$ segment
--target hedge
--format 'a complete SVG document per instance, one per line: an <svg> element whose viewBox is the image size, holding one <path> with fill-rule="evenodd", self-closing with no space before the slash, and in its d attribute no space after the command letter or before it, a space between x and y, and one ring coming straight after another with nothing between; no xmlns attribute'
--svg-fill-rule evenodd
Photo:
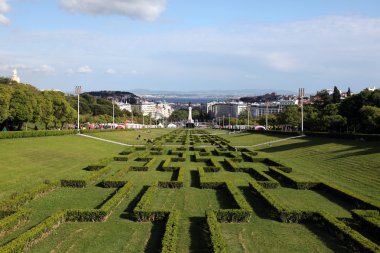
<svg viewBox="0 0 380 253"><path fill-rule="evenodd" d="M100 207L100 210L104 211L109 215L114 208L124 199L133 186L132 182L128 181L130 182L127 183L122 187L116 190L116 193L107 201Z"/></svg>
<svg viewBox="0 0 380 253"><path fill-rule="evenodd" d="M28 230L13 240L4 245L0 247L0 253L9 253L22 252L33 244L35 240L39 239L48 233L60 226L61 223L65 222L66 216L66 211L59 211L46 219L37 225Z"/></svg>
<svg viewBox="0 0 380 253"><path fill-rule="evenodd" d="M30 218L31 210L29 209L22 209L11 215L4 218L0 220L0 237L4 236L6 234L10 231L15 229L16 228L22 223L29 219Z"/></svg>
<svg viewBox="0 0 380 253"><path fill-rule="evenodd" d="M126 181L118 180L103 180L101 184L102 187L105 188L118 188L123 187L126 183Z"/></svg>
<svg viewBox="0 0 380 253"><path fill-rule="evenodd" d="M7 139L20 138L39 137L56 136L69 135L73 135L77 133L77 131L75 130L38 130L36 131L1 131L0 134L0 139Z"/></svg>
<svg viewBox="0 0 380 253"><path fill-rule="evenodd" d="M285 223L298 223L305 220L310 218L313 214L310 212L299 210L288 210L280 203L263 189L261 185L257 182L252 180L248 183L252 191L261 199L267 204L271 207L272 211L270 214L271 217Z"/></svg>
<svg viewBox="0 0 380 253"><path fill-rule="evenodd" d="M249 222L251 215L252 215L252 211L245 210L241 209L220 209L218 210L214 210L216 216L218 221L221 222Z"/></svg>
<svg viewBox="0 0 380 253"><path fill-rule="evenodd" d="M380 210L380 203L372 200L367 197L357 194L346 189L344 189L336 185L329 183L319 183L314 189L314 190L321 191L325 191L331 194L336 197L344 200L348 202L354 206L361 209L367 209Z"/></svg>
<svg viewBox="0 0 380 253"><path fill-rule="evenodd" d="M179 216L180 216L178 211L172 211L169 215L165 227L165 231L164 236L162 240L162 246L161 253L176 253L177 243L178 243L179 227Z"/></svg>
<svg viewBox="0 0 380 253"><path fill-rule="evenodd" d="M113 158L115 159L113 160L118 161L128 161L129 158L125 156L117 156Z"/></svg>
<svg viewBox="0 0 380 253"><path fill-rule="evenodd" d="M30 201L34 199L40 195L55 189L58 185L58 182L50 182L48 183L44 183L37 186L33 188L28 191L14 195L11 198L0 203L0 217L3 217L2 213L6 213L10 214L9 210L10 211L15 211L20 207Z"/></svg>
<svg viewBox="0 0 380 253"><path fill-rule="evenodd" d="M276 167L272 166L270 166L269 169L270 172L272 176L273 176L281 181L285 182L285 183L290 185L292 187L297 189L301 189L305 190L306 189L310 189L314 188L320 184L320 182L310 181L298 181L290 175L282 170Z"/></svg>
<svg viewBox="0 0 380 253"><path fill-rule="evenodd" d="M158 183L158 187L161 188L182 188L184 184L185 170L186 169L182 167L178 169L178 176L176 180L172 181L159 181Z"/></svg>
<svg viewBox="0 0 380 253"><path fill-rule="evenodd" d="M60 180L61 184L61 187L65 187L80 188L84 188L88 185L87 184L85 180L69 179L62 179Z"/></svg>
<svg viewBox="0 0 380 253"><path fill-rule="evenodd" d="M318 223L326 228L332 234L342 241L347 245L355 252L380 252L380 247L359 233L348 226L343 222L339 220L332 215L324 212L314 213L313 218L314 221L318 221Z"/></svg>
<svg viewBox="0 0 380 253"><path fill-rule="evenodd" d="M376 237L379 238L380 232L380 212L377 210L352 210L351 212L354 219L358 221L365 230Z"/></svg>
<svg viewBox="0 0 380 253"><path fill-rule="evenodd" d="M205 171L203 167L202 167L198 168L198 169L200 181L200 187L204 189L214 189L222 186L226 183L225 182L221 182L209 181L205 178Z"/></svg>
<svg viewBox="0 0 380 253"><path fill-rule="evenodd" d="M223 237L221 229L216 216L215 212L211 210L207 211L206 210L206 214L207 224L210 232L211 242L212 248L214 253L228 253L225 241Z"/></svg>
<svg viewBox="0 0 380 253"><path fill-rule="evenodd" d="M151 205L152 199L158 188L157 183L148 188L148 189L142 197L137 205L133 211L134 216L137 220L138 221L151 221L162 220L166 218L170 212L169 210L148 210L148 207Z"/></svg>
<svg viewBox="0 0 380 253"><path fill-rule="evenodd" d="M103 210L99 209L68 209L70 210L66 210L66 221L71 222L99 222L104 220L107 215L107 212Z"/></svg>
<svg viewBox="0 0 380 253"><path fill-rule="evenodd" d="M91 174L83 179L61 179L60 182L61 187L66 187L83 188L87 186L87 184L89 184L96 181L105 174L109 172L112 168L113 167L107 166Z"/></svg>
<svg viewBox="0 0 380 253"><path fill-rule="evenodd" d="M278 187L279 185L279 183L271 177L265 173L259 170L257 170L254 168L249 168L248 173L263 187L267 189L273 189Z"/></svg>

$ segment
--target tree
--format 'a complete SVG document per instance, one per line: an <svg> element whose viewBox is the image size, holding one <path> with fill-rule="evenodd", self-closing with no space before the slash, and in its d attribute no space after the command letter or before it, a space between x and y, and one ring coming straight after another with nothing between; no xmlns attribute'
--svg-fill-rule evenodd
<svg viewBox="0 0 380 253"><path fill-rule="evenodd" d="M315 103L318 109L322 109L326 106L332 102L332 99L327 90L324 90L317 92L317 97Z"/></svg>
<svg viewBox="0 0 380 253"><path fill-rule="evenodd" d="M304 127L305 129L310 131L314 131L319 129L319 124L320 116L319 111L315 106L311 105L304 105Z"/></svg>
<svg viewBox="0 0 380 253"><path fill-rule="evenodd" d="M334 86L334 88L332 98L332 103L338 103L340 102L341 96L339 89L338 90L337 86Z"/></svg>
<svg viewBox="0 0 380 253"><path fill-rule="evenodd" d="M360 110L361 118L361 122L363 130L367 132L375 132L375 131L380 129L380 109L379 107L371 106L363 106Z"/></svg>
<svg viewBox="0 0 380 253"><path fill-rule="evenodd" d="M4 120L7 120L9 115L9 110L10 102L12 95L12 90L10 86L4 85L0 85L0 126L2 126L2 123L6 121Z"/></svg>
<svg viewBox="0 0 380 253"><path fill-rule="evenodd" d="M287 128L293 129L298 127L300 123L300 115L299 108L296 106L288 106L284 108L284 109L278 116L278 122L283 125L285 129L289 129Z"/></svg>
<svg viewBox="0 0 380 253"><path fill-rule="evenodd" d="M45 124L45 128L47 131L49 124L50 124L54 122L53 101L52 102L53 97L50 91L43 91L39 97L38 98L38 103L40 106L41 110L40 117L41 121Z"/></svg>

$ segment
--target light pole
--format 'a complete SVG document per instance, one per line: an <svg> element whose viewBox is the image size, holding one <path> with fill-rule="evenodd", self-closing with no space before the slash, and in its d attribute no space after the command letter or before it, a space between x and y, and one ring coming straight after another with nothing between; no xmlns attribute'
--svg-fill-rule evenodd
<svg viewBox="0 0 380 253"><path fill-rule="evenodd" d="M228 126L229 124L228 128L230 129L231 128L230 119L230 115L231 117L230 112L228 116L229 116L229 122Z"/></svg>
<svg viewBox="0 0 380 253"><path fill-rule="evenodd" d="M301 101L301 131L303 134L304 128L304 122L302 121L304 121L303 117L304 119L303 110L303 98L305 94L304 92L304 88L299 88L299 97Z"/></svg>
<svg viewBox="0 0 380 253"><path fill-rule="evenodd" d="M225 127L225 121L224 121L225 118L224 114L222 119L224 119L222 120L223 130Z"/></svg>
<svg viewBox="0 0 380 253"><path fill-rule="evenodd" d="M266 118L265 121L266 119L265 123L266 121L265 129L268 130L268 100L266 103L266 111L265 116L266 114Z"/></svg>
<svg viewBox="0 0 380 253"><path fill-rule="evenodd" d="M144 114L142 114L143 124L143 129L145 124L144 121Z"/></svg>
<svg viewBox="0 0 380 253"><path fill-rule="evenodd" d="M114 127L115 123L115 115L114 117L115 111L114 107L115 103L115 101L116 100L112 99L113 111L113 120L112 129L116 128Z"/></svg>
<svg viewBox="0 0 380 253"><path fill-rule="evenodd" d="M75 86L75 93L77 96L77 130L79 134L80 132L80 118L79 105L81 89L82 89L81 86Z"/></svg>
<svg viewBox="0 0 380 253"><path fill-rule="evenodd" d="M249 108L249 104L247 102L247 129L249 129L250 125L249 120L249 116L250 112Z"/></svg>
<svg viewBox="0 0 380 253"><path fill-rule="evenodd" d="M131 107L131 115L132 117L131 122L133 125L133 109Z"/></svg>

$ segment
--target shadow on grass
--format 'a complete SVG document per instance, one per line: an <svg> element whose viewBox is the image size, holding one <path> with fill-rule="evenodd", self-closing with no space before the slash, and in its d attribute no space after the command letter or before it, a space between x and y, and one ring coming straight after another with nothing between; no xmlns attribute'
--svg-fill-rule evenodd
<svg viewBox="0 0 380 253"><path fill-rule="evenodd" d="M320 227L315 224L309 223L304 223L303 225L310 231L317 236L320 241L324 243L324 245L330 249L334 252L343 253L347 252L351 252L351 250L344 245L341 241L331 235L324 229Z"/></svg>
<svg viewBox="0 0 380 253"><path fill-rule="evenodd" d="M252 208L254 212L259 218L264 219L268 219L272 220L271 215L272 210L268 204L267 204L259 198L254 194L252 192L247 186L239 186L238 188L240 189L243 195Z"/></svg>
<svg viewBox="0 0 380 253"><path fill-rule="evenodd" d="M333 195L333 193L331 193L325 190L317 189L311 189L314 191L324 197L331 202L335 203L336 204L349 211L357 208L355 205L344 199Z"/></svg>
<svg viewBox="0 0 380 253"><path fill-rule="evenodd" d="M200 183L199 172L195 170L191 170L190 172L191 180L191 187L200 188Z"/></svg>
<svg viewBox="0 0 380 253"><path fill-rule="evenodd" d="M343 222L353 229L357 231L364 236L379 245L380 245L380 236L373 230L369 229L365 227L359 222L353 219L348 219L344 218L346 219L341 219Z"/></svg>
<svg viewBox="0 0 380 253"><path fill-rule="evenodd" d="M173 172L170 180L173 181L177 181L179 174L179 170L178 169L174 171Z"/></svg>
<svg viewBox="0 0 380 253"><path fill-rule="evenodd" d="M209 231L208 229L207 222L205 217L191 217L189 218L190 224L189 230L190 234L190 252L203 253L210 253L212 252L210 246L211 244Z"/></svg>
<svg viewBox="0 0 380 253"><path fill-rule="evenodd" d="M163 236L165 232L165 222L154 222L152 228L150 232L151 234L149 239L146 245L144 252L147 253L160 253L161 251L162 243L161 243Z"/></svg>
<svg viewBox="0 0 380 253"><path fill-rule="evenodd" d="M156 168L157 171L162 171L160 172L165 171L162 169L163 163L164 165L165 160L162 160Z"/></svg>
<svg viewBox="0 0 380 253"><path fill-rule="evenodd" d="M133 220L134 219L133 215L133 211L135 207L136 207L138 203L149 187L150 186L143 186L139 193L138 193L128 205L127 207L124 211L120 216L120 218Z"/></svg>
<svg viewBox="0 0 380 253"><path fill-rule="evenodd" d="M219 188L221 189L215 189L216 193L217 200L221 209L238 209L239 207L232 195L229 191L224 188Z"/></svg>

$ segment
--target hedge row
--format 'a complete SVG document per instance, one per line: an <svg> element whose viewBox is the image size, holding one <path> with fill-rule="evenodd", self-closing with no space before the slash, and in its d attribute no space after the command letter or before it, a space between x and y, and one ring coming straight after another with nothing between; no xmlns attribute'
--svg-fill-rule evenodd
<svg viewBox="0 0 380 253"><path fill-rule="evenodd" d="M179 231L179 212L177 211L172 211L169 215L166 223L164 236L162 242L162 246L161 253L175 253L176 251L178 239Z"/></svg>
<svg viewBox="0 0 380 253"><path fill-rule="evenodd" d="M11 198L0 203L0 218L8 215L15 211L26 203L34 199L40 195L41 195L54 189L58 186L58 182L53 182L49 183L44 183L33 188L28 191L21 193L13 195Z"/></svg>
<svg viewBox="0 0 380 253"><path fill-rule="evenodd" d="M222 186L226 183L224 182L220 182L210 181L206 179L205 170L203 167L202 167L198 168L198 169L200 181L200 187L204 189L214 189Z"/></svg>
<svg viewBox="0 0 380 253"><path fill-rule="evenodd" d="M107 215L107 212L103 210L99 209L68 209L70 210L66 210L66 218L65 220L69 222L99 222L104 220Z"/></svg>
<svg viewBox="0 0 380 253"><path fill-rule="evenodd" d="M35 240L39 239L56 228L62 223L65 222L66 216L66 211L59 211L32 228L28 230L13 240L6 244L0 247L0 253L11 253L22 252L33 244Z"/></svg>
<svg viewBox="0 0 380 253"><path fill-rule="evenodd" d="M377 210L352 210L351 212L354 219L359 221L362 226L370 233L375 236L379 237L380 233L380 212Z"/></svg>
<svg viewBox="0 0 380 253"><path fill-rule="evenodd" d="M305 220L310 218L313 214L309 212L298 210L294 210L290 211L288 210L280 203L263 189L262 186L255 181L251 180L249 183L249 185L252 191L261 199L267 204L271 207L272 211L269 215L274 219L276 219L282 222L289 223L298 223Z"/></svg>
<svg viewBox="0 0 380 253"><path fill-rule="evenodd" d="M171 159L173 158L167 158L162 165L162 170L167 171L174 171L179 169L181 167L176 166L172 166L171 164L172 160Z"/></svg>
<svg viewBox="0 0 380 253"><path fill-rule="evenodd" d="M92 171L97 171L105 167L112 161L116 158L112 157L105 157L107 158L103 158L98 161L94 164L90 165L85 168L85 170Z"/></svg>
<svg viewBox="0 0 380 253"><path fill-rule="evenodd" d="M271 174L272 175L279 180L284 182L292 187L297 189L301 189L305 190L306 189L310 189L315 188L318 184L319 186L320 182L310 181L299 181L294 178L286 172L276 167L270 165L269 170Z"/></svg>
<svg viewBox="0 0 380 253"><path fill-rule="evenodd" d="M206 212L206 216L208 227L210 232L211 242L212 248L214 253L228 253L225 241L223 237L221 229L216 216L215 212L211 210L207 211Z"/></svg>
<svg viewBox="0 0 380 253"><path fill-rule="evenodd" d="M106 215L110 215L111 211L123 200L130 191L132 189L133 185L131 181L130 181L127 183L122 187L117 189L115 194L107 201L100 207L100 210L104 211L108 214Z"/></svg>
<svg viewBox="0 0 380 253"><path fill-rule="evenodd" d="M89 184L96 181L105 174L109 172L111 169L111 167L110 166L106 166L99 170L86 177L83 179L61 179L60 182L61 187L67 187L80 188L84 188Z"/></svg>
<svg viewBox="0 0 380 253"><path fill-rule="evenodd" d="M336 185L329 183L319 183L314 189L314 190L327 192L340 199L342 199L348 202L354 206L360 209L367 209L380 210L380 203L372 200L364 196L357 194L346 189L344 189Z"/></svg>
<svg viewBox="0 0 380 253"><path fill-rule="evenodd" d="M139 202L136 206L134 210L133 209L134 217L138 220L136 221L144 222L149 221L162 220L166 218L170 212L169 210L148 210L148 208L151 204L154 194L157 192L158 188L157 183L148 188L148 189L142 197Z"/></svg>
<svg viewBox="0 0 380 253"><path fill-rule="evenodd" d="M0 139L7 139L20 138L37 137L56 136L68 135L72 135L77 133L77 131L75 130L39 130L37 131L1 131L0 134Z"/></svg>
<svg viewBox="0 0 380 253"><path fill-rule="evenodd" d="M6 234L10 231L14 230L16 228L21 224L30 218L31 210L29 209L22 209L15 213L0 220L0 237L4 236Z"/></svg>
<svg viewBox="0 0 380 253"><path fill-rule="evenodd" d="M318 223L326 228L332 234L342 241L347 245L355 252L380 252L380 247L359 233L348 226L343 222L339 220L330 214L323 212L318 213L314 213L313 220L318 222Z"/></svg>
<svg viewBox="0 0 380 253"><path fill-rule="evenodd" d="M126 183L126 181L118 180L103 180L101 184L102 187L105 188L118 188L123 187Z"/></svg>
<svg viewBox="0 0 380 253"><path fill-rule="evenodd" d="M158 187L161 188L182 188L184 184L185 170L186 169L182 167L178 169L178 176L176 180L172 181L159 181L158 183Z"/></svg>
<svg viewBox="0 0 380 253"><path fill-rule="evenodd" d="M113 158L115 159L113 160L118 161L128 161L129 158L125 156L117 156Z"/></svg>
<svg viewBox="0 0 380 253"><path fill-rule="evenodd" d="M249 168L242 167L240 166L234 161L230 158L224 158L224 162L235 172L248 172L249 170Z"/></svg>
<svg viewBox="0 0 380 253"><path fill-rule="evenodd" d="M279 183L271 177L262 171L258 170L254 168L249 168L248 173L263 187L267 189L273 189L278 187L279 185Z"/></svg>

